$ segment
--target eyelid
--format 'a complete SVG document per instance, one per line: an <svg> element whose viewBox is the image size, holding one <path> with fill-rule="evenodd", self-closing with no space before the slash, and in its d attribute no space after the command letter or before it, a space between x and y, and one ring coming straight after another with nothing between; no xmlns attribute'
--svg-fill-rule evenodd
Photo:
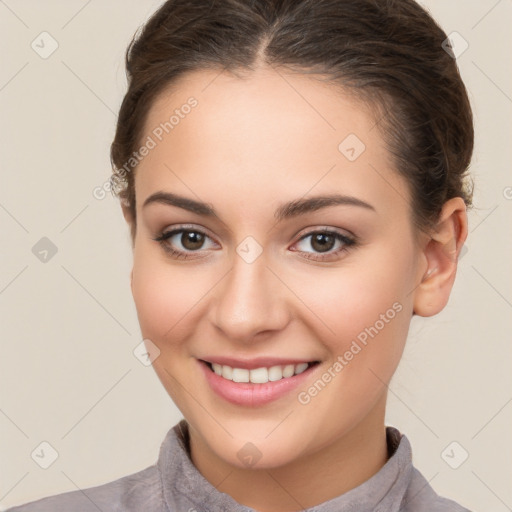
<svg viewBox="0 0 512 512"><path fill-rule="evenodd" d="M308 236L318 233L322 233L324 232L337 234L350 239L357 241L358 239L355 234L345 229L336 228L331 226L321 225L317 226L311 226L307 228L302 229L296 236L298 238L297 242Z"/></svg>
<svg viewBox="0 0 512 512"><path fill-rule="evenodd" d="M206 236L218 245L220 245L215 236L212 235L210 231L206 228L200 225L194 224L176 224L158 231L155 235L156 238L161 236L175 234L182 231L188 231L197 232L205 235Z"/></svg>
<svg viewBox="0 0 512 512"><path fill-rule="evenodd" d="M322 225L312 226L302 229L293 237L300 240L309 235L319 232L331 232L339 234L355 240L357 241L357 237L351 232L345 229L336 228L332 226ZM216 237L211 234L210 230L199 224L183 223L185 224L176 224L160 230L155 233L155 237L166 234L182 230L198 231L206 235L218 244Z"/></svg>

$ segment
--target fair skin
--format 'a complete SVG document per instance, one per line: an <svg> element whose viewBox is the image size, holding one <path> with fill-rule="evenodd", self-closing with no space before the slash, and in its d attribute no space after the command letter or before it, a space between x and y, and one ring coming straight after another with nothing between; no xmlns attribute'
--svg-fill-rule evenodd
<svg viewBox="0 0 512 512"><path fill-rule="evenodd" d="M444 309L456 274L457 255L467 235L466 209L460 197L445 203L436 229L427 236L413 227L411 199L406 181L395 171L371 112L351 96L305 76L260 68L243 79L215 71L198 71L185 76L150 107L142 141L192 95L199 104L153 148L137 167L135 182L137 200L132 289L143 337L156 345L161 354L152 362L160 380L190 425L192 462L210 483L240 503L262 512L295 511L325 502L363 483L378 471L387 460L384 420L387 386L400 360L412 315L431 316ZM249 359L262 356L318 361L301 387L265 405L254 407L232 404L213 392L199 366L199 360L212 355ZM298 401L298 393L312 387L368 326L372 326L395 304L401 308L308 404ZM370 205L336 204L277 220L274 213L283 203L333 194L350 196ZM183 226L206 234L202 247L184 245L180 234L166 241L167 246L186 254L187 259L172 257L154 237ZM216 215L206 215L162 202L143 203L155 192L167 192L212 206ZM336 242L325 252L306 235L323 229L357 240L353 245ZM350 133L363 141L367 149L352 163L337 148ZM256 260L248 264L235 249L249 235L264 249ZM237 454L249 442L262 454L253 466L245 464ZM135 223L125 208L126 221Z"/></svg>

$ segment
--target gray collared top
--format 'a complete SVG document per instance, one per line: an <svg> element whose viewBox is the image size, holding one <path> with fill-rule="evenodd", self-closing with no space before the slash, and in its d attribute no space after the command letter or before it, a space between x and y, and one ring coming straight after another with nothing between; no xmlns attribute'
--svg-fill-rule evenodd
<svg viewBox="0 0 512 512"><path fill-rule="evenodd" d="M188 424L183 420L168 431L161 446L157 463L143 470L106 484L82 490L77 490L40 499L8 510L8 512L256 512L251 508L241 505L227 494L220 492L203 477L191 461L189 447ZM390 457L384 466L371 478L359 486L342 495L306 510L313 512L470 512L455 502L439 497L426 480L413 466L411 448L408 439L393 427L387 427L386 432Z"/></svg>

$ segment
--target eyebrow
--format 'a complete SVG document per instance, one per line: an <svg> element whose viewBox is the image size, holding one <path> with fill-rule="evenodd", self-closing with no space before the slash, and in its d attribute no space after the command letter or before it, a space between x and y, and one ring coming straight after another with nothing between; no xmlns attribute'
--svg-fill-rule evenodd
<svg viewBox="0 0 512 512"><path fill-rule="evenodd" d="M352 196L335 194L333 195L324 195L307 198L303 198L288 202L278 207L274 214L277 221L280 221L320 210L321 209L338 205L344 205L360 207L372 211L376 211L374 207L368 203L362 200ZM155 203L175 206L203 216L219 218L214 209L210 204L188 198L171 193L159 191L149 196L143 203L143 208L150 204Z"/></svg>

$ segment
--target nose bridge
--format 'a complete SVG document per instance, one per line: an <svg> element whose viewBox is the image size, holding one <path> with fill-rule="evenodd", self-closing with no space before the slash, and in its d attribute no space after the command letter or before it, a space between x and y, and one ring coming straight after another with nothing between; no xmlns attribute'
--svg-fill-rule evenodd
<svg viewBox="0 0 512 512"><path fill-rule="evenodd" d="M267 267L266 259L262 256L253 261L247 260L236 253L231 270L226 276L222 286L217 291L213 315L213 320L217 327L223 331L226 336L238 341L249 341L260 332L278 330L284 327L288 320L289 311L287 311L286 300L278 282Z"/></svg>

